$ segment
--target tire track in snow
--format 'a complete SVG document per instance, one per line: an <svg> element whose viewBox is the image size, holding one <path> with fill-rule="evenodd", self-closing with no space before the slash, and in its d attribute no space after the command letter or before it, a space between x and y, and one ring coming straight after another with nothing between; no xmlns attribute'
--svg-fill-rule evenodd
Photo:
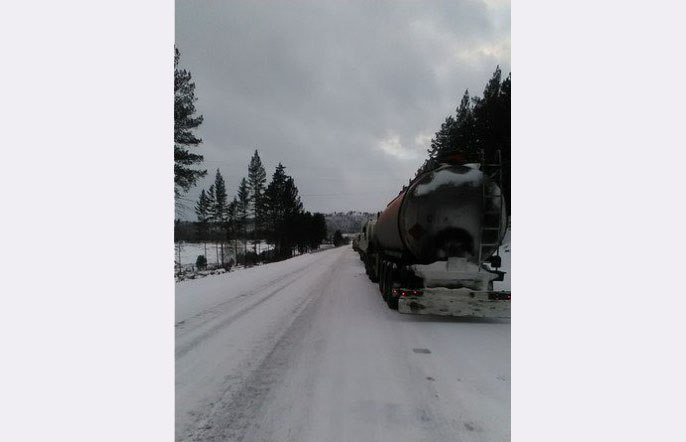
<svg viewBox="0 0 686 442"><path fill-rule="evenodd" d="M263 296L232 314L211 325L195 336L189 341L179 346L175 353L176 359L182 358L197 345L218 331L228 326L236 320L257 307L297 281L308 269L307 267L295 272L285 283L280 285ZM226 302L210 310L214 310L219 307L221 311L214 316L218 316L225 310L237 301L243 300L247 297L260 293L261 289L257 289ZM207 324L207 321L186 332L184 336L194 332ZM262 287L271 287L270 283ZM177 333L177 340L182 339ZM279 278L275 281L283 280L283 278Z"/></svg>
<svg viewBox="0 0 686 442"><path fill-rule="evenodd" d="M177 428L176 441L195 441L242 440L245 429L249 428L254 417L252 413L259 409L271 386L278 378L278 373L284 358L290 350L296 331L305 327L313 305L324 292L323 288L329 284L342 254L338 254L333 260L317 260L314 266L300 270L283 285L247 308L240 314L232 315L233 320L226 323L227 327L236 320L243 318L258 306L263 304L277 294L298 281L304 270L318 275L307 289L307 293L298 297L298 301L290 308L286 310L277 326L267 333L263 341L268 345L256 348L244 360L236 370L227 376L225 383L217 397L201 408L193 412L194 420L182 430Z"/></svg>
<svg viewBox="0 0 686 442"><path fill-rule="evenodd" d="M193 330L188 328L188 324L199 323L196 327L205 324L213 319L213 316L218 316L230 305L238 303L248 297L271 287L283 279L286 275L282 275L256 287L248 291L228 300L215 305L195 314L192 316L175 323L175 327L177 330L177 338L180 333L184 334ZM304 266L290 273L290 274L301 273L308 268L309 263L306 263Z"/></svg>
<svg viewBox="0 0 686 442"><path fill-rule="evenodd" d="M204 424L203 428L193 440L206 442L227 441L243 442L250 434L250 430L254 427L261 408L273 386L279 381L281 372L288 367L290 359L296 356L291 351L300 340L311 324L317 304L338 270L335 264L340 260L340 256L334 263L334 271L330 274L322 275L315 286L305 299L293 321L276 342L271 350L241 385L241 388L226 401L217 406Z"/></svg>

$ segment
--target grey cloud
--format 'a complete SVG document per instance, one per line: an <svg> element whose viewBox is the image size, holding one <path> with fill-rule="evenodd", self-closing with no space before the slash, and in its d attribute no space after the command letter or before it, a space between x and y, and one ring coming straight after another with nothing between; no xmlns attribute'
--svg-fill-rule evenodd
<svg viewBox="0 0 686 442"><path fill-rule="evenodd" d="M208 177L187 195L194 201L201 188L209 186L216 168L221 168L230 192L234 192L256 147L271 174L276 163L282 162L296 179L305 207L313 211L356 210L378 211L392 198L422 162L428 145L425 135L432 136L447 115L453 112L466 88L478 95L498 63L505 72L510 70L509 4L504 2L448 1L348 1L176 1L176 41L181 53L181 64L192 72L197 88L197 107L206 119L198 134L205 140L198 151L205 155ZM423 146L415 142L424 135Z"/></svg>

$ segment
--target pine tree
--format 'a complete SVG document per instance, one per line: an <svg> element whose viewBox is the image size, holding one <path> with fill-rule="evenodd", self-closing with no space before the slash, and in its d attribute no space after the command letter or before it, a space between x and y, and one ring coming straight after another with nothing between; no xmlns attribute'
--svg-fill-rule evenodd
<svg viewBox="0 0 686 442"><path fill-rule="evenodd" d="M203 121L202 115L196 115L195 102L195 84L191 78L191 73L179 67L179 51L175 47L174 64L174 171L175 196L178 200L182 193L187 192L197 181L201 177L205 176L208 171L192 168L203 161L203 156L189 151L190 148L197 146L203 141L195 135L194 131Z"/></svg>

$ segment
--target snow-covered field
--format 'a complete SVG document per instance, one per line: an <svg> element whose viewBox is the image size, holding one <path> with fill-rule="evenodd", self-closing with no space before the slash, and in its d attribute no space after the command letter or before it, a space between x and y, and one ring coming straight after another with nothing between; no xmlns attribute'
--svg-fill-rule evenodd
<svg viewBox="0 0 686 442"><path fill-rule="evenodd" d="M376 287L367 278L356 253L348 246L204 279L179 282L176 286L176 435L177 441L438 441L507 441L510 437L510 321L403 315L387 308Z"/></svg>
<svg viewBox="0 0 686 442"><path fill-rule="evenodd" d="M195 264L196 260L199 255L205 255L209 265L220 263L221 247L218 243L200 243L178 242L174 244L175 249L174 254L175 261L179 262L179 254L180 256L182 265ZM235 256L233 249L234 242L224 244L225 251L225 255L230 256ZM266 242L262 241L256 243L258 253L271 248ZM237 242L236 247L239 253L243 253L245 249L244 243ZM247 247L248 251L254 251L253 242L247 241Z"/></svg>

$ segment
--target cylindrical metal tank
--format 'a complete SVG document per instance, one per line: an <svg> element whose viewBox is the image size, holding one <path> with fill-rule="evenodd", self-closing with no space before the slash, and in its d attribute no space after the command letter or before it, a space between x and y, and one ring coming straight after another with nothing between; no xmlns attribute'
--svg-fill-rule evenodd
<svg viewBox="0 0 686 442"><path fill-rule="evenodd" d="M456 256L465 257L471 262L480 263L494 253L505 234L507 223L504 199L498 186L475 165L443 165L418 177L408 188L394 199L378 217L374 230L379 249L400 253L417 263L426 264Z"/></svg>

